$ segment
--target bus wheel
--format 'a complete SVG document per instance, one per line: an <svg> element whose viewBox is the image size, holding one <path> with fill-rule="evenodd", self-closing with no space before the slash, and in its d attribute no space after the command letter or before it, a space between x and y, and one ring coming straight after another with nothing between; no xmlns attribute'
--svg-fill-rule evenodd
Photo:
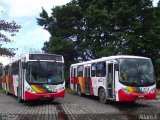
<svg viewBox="0 0 160 120"><path fill-rule="evenodd" d="M82 94L81 90L80 85L78 85L77 92L80 97Z"/></svg>
<svg viewBox="0 0 160 120"><path fill-rule="evenodd" d="M106 103L106 93L104 89L102 87L99 91L98 95L99 97L100 102L104 104Z"/></svg>

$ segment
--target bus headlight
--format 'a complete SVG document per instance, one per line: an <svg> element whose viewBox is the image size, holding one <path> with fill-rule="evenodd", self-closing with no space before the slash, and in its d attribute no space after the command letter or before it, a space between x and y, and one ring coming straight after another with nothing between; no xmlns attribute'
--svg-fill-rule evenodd
<svg viewBox="0 0 160 120"><path fill-rule="evenodd" d="M27 88L25 89L29 92L33 92L32 93L34 92L31 88Z"/></svg>
<svg viewBox="0 0 160 120"><path fill-rule="evenodd" d="M130 94L131 92L123 88L122 91L126 93L126 94Z"/></svg>

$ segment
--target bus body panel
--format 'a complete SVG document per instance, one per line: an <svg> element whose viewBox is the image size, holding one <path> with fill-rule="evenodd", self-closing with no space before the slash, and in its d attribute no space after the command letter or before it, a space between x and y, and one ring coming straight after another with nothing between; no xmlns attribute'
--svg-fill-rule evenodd
<svg viewBox="0 0 160 120"><path fill-rule="evenodd" d="M73 77L70 77L70 88L73 90L77 91L77 89L78 85L79 85L82 91L82 93L86 93L91 95L98 96L98 88L102 87L106 89L105 83L106 85L105 80L105 78L103 77L96 78L92 77L89 78L90 83L89 81L90 89L89 87L90 92L86 92L85 85L85 78L83 77L76 77L76 81L75 90L73 86L74 86L72 80L73 82Z"/></svg>
<svg viewBox="0 0 160 120"><path fill-rule="evenodd" d="M42 94L44 93L40 94L33 93L26 91L25 92L25 100L35 100L44 99L48 98L46 99L56 98L60 98L58 97L64 98L65 94L65 90L60 90L62 91L59 91L55 93L46 93Z"/></svg>
<svg viewBox="0 0 160 120"><path fill-rule="evenodd" d="M152 100L156 99L156 87L155 82L153 85L149 85L142 87L126 85L120 83L120 73L118 69L117 71L117 63L118 65L117 59L130 59L131 61L135 59L139 60L144 60L149 61L150 59L145 57L133 56L113 56L109 57L105 57L98 59L80 63L72 64L70 67L70 88L73 90L78 92L78 86L80 86L81 90L81 92L86 94L89 95L100 96L98 95L100 88L103 88L104 89L106 94L106 98L111 100L118 101L127 101L146 100ZM96 73L96 76L92 75L92 71L94 74L94 69L92 69L92 65L95 64L103 63L104 61L105 65L105 69L106 75L101 77ZM87 67L90 67L89 86L89 88L86 92L86 86L85 88L86 81L86 79L88 83L88 79L85 78L89 75L84 72L87 70ZM112 79L111 86L107 85L110 83L109 81L110 71L111 73ZM141 78L140 80L143 82L145 80ZM141 73L137 75L141 75L143 73ZM96 66L96 71L98 70ZM83 74L79 74L82 73L83 71ZM81 67L81 69L78 68Z"/></svg>
<svg viewBox="0 0 160 120"><path fill-rule="evenodd" d="M65 95L65 81L63 78L63 82L54 84L50 83L45 84L43 83L29 83L29 80L27 80L31 77L27 77L28 73L27 75L28 68L22 68L25 67L24 63L32 62L36 62L34 63L41 61L44 63L60 63L64 64L64 61L63 56L50 54L29 54L7 65L3 66L2 73L3 71L2 80L2 88L9 93L13 94L13 95L17 96L22 100L27 100L42 99L46 98L48 99L52 98L61 97L63 98ZM50 78L49 77L47 81L51 82L52 79ZM64 75L63 72L64 71L60 71L62 75ZM53 60L50 58L49 57L51 57L56 60ZM41 55L45 57L43 59L41 56ZM58 56L58 58L53 57L55 56ZM42 58L42 60L39 59L40 58ZM38 58L38 60L36 60L37 58ZM50 59L48 60L47 60L48 58ZM33 60L30 60L31 59ZM51 68L50 69L51 71ZM57 79L58 81L58 78Z"/></svg>
<svg viewBox="0 0 160 120"><path fill-rule="evenodd" d="M17 92L18 84L18 75L13 75L13 81L14 91L14 95L17 96Z"/></svg>
<svg viewBox="0 0 160 120"><path fill-rule="evenodd" d="M38 99L53 98L57 98L59 97L64 98L65 94L65 82L62 83L64 84L54 85L48 85L44 84L38 85L29 85L25 80L25 90L24 95L25 93L25 99L23 100L32 100L37 99L38 101Z"/></svg>
<svg viewBox="0 0 160 120"><path fill-rule="evenodd" d="M156 86L155 85L147 87L135 87L125 86L119 83L117 92L118 98L116 101L134 101L142 99L145 100L149 100L156 99L156 88L155 90ZM125 93L124 91L128 91L130 93Z"/></svg>

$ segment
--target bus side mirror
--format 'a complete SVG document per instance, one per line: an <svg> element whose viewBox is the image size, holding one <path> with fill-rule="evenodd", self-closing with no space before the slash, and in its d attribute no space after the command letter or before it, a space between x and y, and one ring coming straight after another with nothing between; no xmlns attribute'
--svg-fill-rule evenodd
<svg viewBox="0 0 160 120"><path fill-rule="evenodd" d="M26 69L27 67L27 63L26 62L22 62L22 69Z"/></svg>
<svg viewBox="0 0 160 120"><path fill-rule="evenodd" d="M115 71L119 71L119 64L115 64Z"/></svg>

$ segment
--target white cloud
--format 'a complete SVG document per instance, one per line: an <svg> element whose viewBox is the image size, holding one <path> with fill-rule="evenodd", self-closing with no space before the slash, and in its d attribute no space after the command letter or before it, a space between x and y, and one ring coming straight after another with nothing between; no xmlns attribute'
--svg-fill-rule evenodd
<svg viewBox="0 0 160 120"><path fill-rule="evenodd" d="M42 40L45 40L41 42L45 42L44 41L48 40L48 39L50 36L49 32L45 30L40 27L38 27L32 30L33 31L28 32L26 36L29 38L31 38L32 37L37 43L39 40L40 37Z"/></svg>
<svg viewBox="0 0 160 120"><path fill-rule="evenodd" d="M14 42L10 44L3 44L3 47L12 48L18 48L17 52L16 50L16 55L15 57L19 55L24 54L24 52L28 51L31 49L40 50L43 46L43 44L44 42L49 40L50 34L45 30L39 26L38 26L36 21L36 17L38 17L42 10L42 7L50 14L52 8L58 5L62 5L67 3L71 1L72 0L0 0L0 18L10 22L14 20L17 24L22 26L19 33L16 34L18 35L10 39L14 39ZM0 62L2 62L4 64L10 62L10 58L4 57L0 57Z"/></svg>
<svg viewBox="0 0 160 120"><path fill-rule="evenodd" d="M159 0L153 0L153 6L157 6Z"/></svg>
<svg viewBox="0 0 160 120"><path fill-rule="evenodd" d="M0 57L0 64L1 62L4 66L5 65L9 63L11 59L10 59L7 57Z"/></svg>
<svg viewBox="0 0 160 120"><path fill-rule="evenodd" d="M5 9L1 4L0 7L0 14L4 12L2 11L5 11Z"/></svg>
<svg viewBox="0 0 160 120"><path fill-rule="evenodd" d="M45 30L40 27L38 27L32 30L33 31L28 31L25 36L26 41L21 40L22 43L25 44L23 43L38 47L39 48L43 47L41 46L37 46L37 45L42 44L43 45L44 42L49 40L50 35L48 31Z"/></svg>
<svg viewBox="0 0 160 120"><path fill-rule="evenodd" d="M44 7L44 10L45 8L47 12L51 12L51 8L54 6L61 5L65 4L71 1L72 0L2 0L0 1L8 7L9 16L12 17L16 17L37 16L37 14L41 12L41 8Z"/></svg>
<svg viewBox="0 0 160 120"><path fill-rule="evenodd" d="M18 48L18 51L15 53L20 54L21 54L25 51L26 52L30 50L30 49L34 49L37 50L42 48L45 41L48 41L50 36L49 32L45 30L40 27L36 27L31 30L24 33L26 34L22 37L22 34L21 36L20 34L21 37L17 37L16 41L15 41L13 45L12 43L12 47L15 46L13 47ZM22 33L23 35L23 30Z"/></svg>

